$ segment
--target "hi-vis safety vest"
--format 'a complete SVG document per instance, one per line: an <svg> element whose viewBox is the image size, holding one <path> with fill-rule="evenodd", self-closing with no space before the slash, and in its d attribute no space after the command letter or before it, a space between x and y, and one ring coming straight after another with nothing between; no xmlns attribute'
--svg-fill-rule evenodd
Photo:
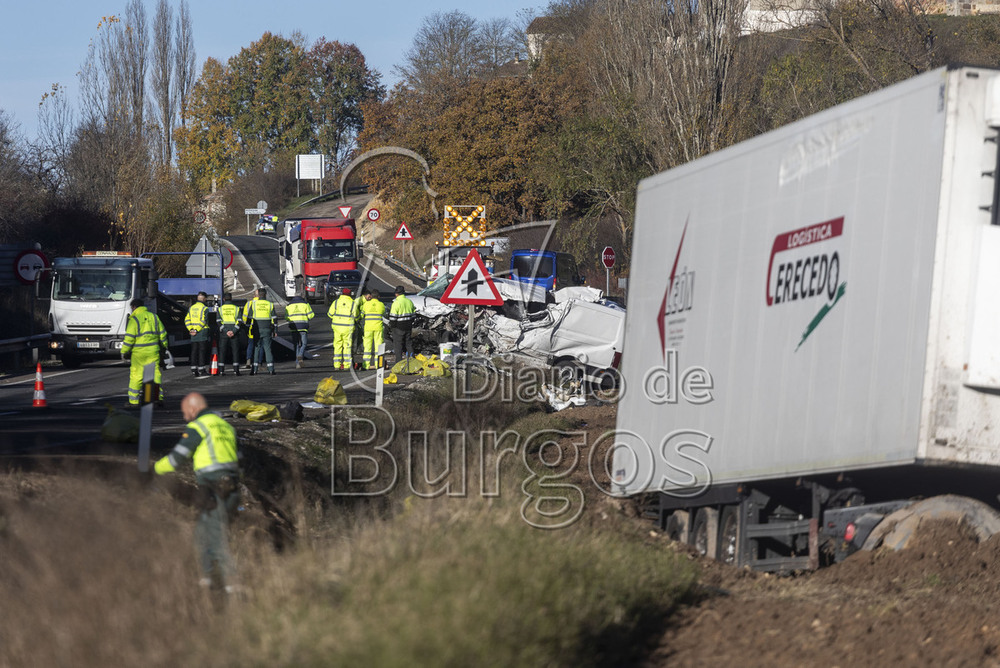
<svg viewBox="0 0 1000 668"><path fill-rule="evenodd" d="M220 326L223 331L238 329L239 307L233 304L227 303L219 307Z"/></svg>
<svg viewBox="0 0 1000 668"><path fill-rule="evenodd" d="M168 345L167 333L160 320L155 314L147 310L145 306L139 306L128 318L123 344L121 350L123 354L128 354L142 350L154 350L158 356L160 348L166 349Z"/></svg>
<svg viewBox="0 0 1000 668"><path fill-rule="evenodd" d="M258 322L258 326L264 322L270 323L273 318L273 305L269 300L259 298L252 303L251 312L252 319Z"/></svg>
<svg viewBox="0 0 1000 668"><path fill-rule="evenodd" d="M258 299L257 297L253 297L250 301L246 302L243 308L241 321L248 327L248 335L250 339L254 339L253 330L251 326L253 305Z"/></svg>
<svg viewBox="0 0 1000 668"><path fill-rule="evenodd" d="M335 329L338 327L354 327L354 298L347 295L340 295L334 303L330 305L330 310L326 312L330 319L330 326Z"/></svg>
<svg viewBox="0 0 1000 668"><path fill-rule="evenodd" d="M331 320L331 326L335 329L339 327L353 328L354 314L354 299L347 295L341 295L330 307L328 314Z"/></svg>
<svg viewBox="0 0 1000 668"><path fill-rule="evenodd" d="M194 330L197 334L206 327L206 306L203 302L197 301L191 305L185 318L185 326L188 331Z"/></svg>
<svg viewBox="0 0 1000 668"><path fill-rule="evenodd" d="M314 317L314 313L310 305L304 302L294 302L286 305L286 317L289 322L294 323L296 329L300 331L308 329L308 321Z"/></svg>
<svg viewBox="0 0 1000 668"><path fill-rule="evenodd" d="M188 424L182 442L177 444L169 454L154 464L154 469L157 474L169 473L177 470L183 460L193 456L193 468L196 473L206 473L222 470L229 470L235 472L239 470L236 432L220 415L204 412ZM183 442L190 442L192 433L201 438L193 453Z"/></svg>
<svg viewBox="0 0 1000 668"><path fill-rule="evenodd" d="M385 314L385 306L380 300L373 298L364 302L361 308L364 320L364 327L365 331L377 331L383 326L382 319Z"/></svg>
<svg viewBox="0 0 1000 668"><path fill-rule="evenodd" d="M403 329L411 327L415 316L415 307L412 301L404 295L399 295L393 301L391 307L389 317L390 324Z"/></svg>

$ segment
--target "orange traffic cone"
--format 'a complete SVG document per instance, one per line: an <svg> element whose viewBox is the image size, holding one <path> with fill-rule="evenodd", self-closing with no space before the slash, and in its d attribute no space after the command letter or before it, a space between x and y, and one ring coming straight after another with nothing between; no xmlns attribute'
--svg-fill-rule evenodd
<svg viewBox="0 0 1000 668"><path fill-rule="evenodd" d="M217 353L213 352L210 369L210 375L214 376L218 375L219 371L218 362L218 358Z"/></svg>
<svg viewBox="0 0 1000 668"><path fill-rule="evenodd" d="M47 408L47 403L44 388L42 373L41 363L37 363L35 385L34 390L33 407L40 408Z"/></svg>

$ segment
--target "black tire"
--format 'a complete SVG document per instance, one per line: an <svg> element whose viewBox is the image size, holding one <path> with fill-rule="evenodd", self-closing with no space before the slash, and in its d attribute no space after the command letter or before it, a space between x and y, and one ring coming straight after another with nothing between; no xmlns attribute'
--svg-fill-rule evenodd
<svg viewBox="0 0 1000 668"><path fill-rule="evenodd" d="M739 546L739 505L729 505L722 508L719 524L719 534L717 544L717 561L734 566L738 565L740 559Z"/></svg>
<svg viewBox="0 0 1000 668"><path fill-rule="evenodd" d="M74 355L64 354L61 357L61 361L64 367L68 369L77 369L82 365L83 361L80 357Z"/></svg>
<svg viewBox="0 0 1000 668"><path fill-rule="evenodd" d="M694 522L690 534L690 544L701 556L709 556L709 525L708 509L704 508L699 508L695 515Z"/></svg>

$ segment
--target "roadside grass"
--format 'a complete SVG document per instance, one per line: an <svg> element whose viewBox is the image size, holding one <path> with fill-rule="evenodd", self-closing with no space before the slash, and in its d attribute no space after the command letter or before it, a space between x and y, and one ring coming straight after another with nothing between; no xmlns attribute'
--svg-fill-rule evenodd
<svg viewBox="0 0 1000 668"><path fill-rule="evenodd" d="M383 412L358 412L395 429L385 456L404 457L409 432L427 433L426 468L402 476L380 496L312 505L298 473L305 462L281 461L292 472L271 482L270 493L290 502L287 514L300 538L277 550L262 526L236 522L233 543L245 596L220 597L200 588L192 538L194 511L182 497L155 492L130 464L97 479L74 473L43 475L8 471L0 480L0 665L23 666L248 666L399 666L620 665L638 662L661 635L677 605L692 594L697 573L691 562L610 523L572 522L561 530L538 529L553 509L539 500L578 502L570 478L544 479L545 467L525 468L528 458L493 448L454 450L461 458L446 459L447 431L477 439L477 430L509 430L522 448L532 434L572 429L574 421L560 413L546 413L540 405L511 402L456 403L447 382L425 383ZM348 454L373 455L373 445L355 444ZM279 457L282 448L270 448L266 457ZM403 470L417 460L399 459ZM288 452L303 452L290 442Z"/></svg>
<svg viewBox="0 0 1000 668"><path fill-rule="evenodd" d="M591 530L543 531L527 526L513 510L474 502L457 512L454 504L443 499L410 512L390 523L376 523L353 533L346 545L272 560L259 571L252 599L214 632L212 644L196 648L195 657L213 656L212 664L243 665L509 666L514 665L578 666L617 665L638 659L665 625L672 610L691 591L695 575L690 562L678 559L675 553L642 544L616 534Z"/></svg>

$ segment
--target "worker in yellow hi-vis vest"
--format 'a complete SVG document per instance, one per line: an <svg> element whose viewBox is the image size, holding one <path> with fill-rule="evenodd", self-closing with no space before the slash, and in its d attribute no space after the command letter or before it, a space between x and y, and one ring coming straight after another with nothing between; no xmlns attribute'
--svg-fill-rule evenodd
<svg viewBox="0 0 1000 668"><path fill-rule="evenodd" d="M130 303L132 312L128 319L121 352L123 359L130 361L130 373L128 393L128 405L139 406L144 368L148 363L155 363L153 382L159 386L162 379L160 361L168 350L168 338L166 330L160 318L145 307L142 299L133 299ZM163 390L161 385L158 399L161 406L163 399Z"/></svg>
<svg viewBox="0 0 1000 668"><path fill-rule="evenodd" d="M368 290L365 295L365 300L361 307L361 314L364 324L364 353L363 362L365 370L377 367L378 348L384 343L384 320L386 313L386 308L379 298L379 293L374 290Z"/></svg>
<svg viewBox="0 0 1000 668"><path fill-rule="evenodd" d="M333 347L334 351L333 362L335 370L349 370L352 366L352 344L355 315L355 301L352 297L350 289L344 288L338 298L331 305L328 311L334 336Z"/></svg>
<svg viewBox="0 0 1000 668"><path fill-rule="evenodd" d="M201 585L232 591L234 568L228 545L228 529L230 518L236 514L240 498L240 471L236 432L222 417L210 411L203 395L193 392L184 397L181 403L182 414L187 423L182 437L169 454L155 463L154 470L157 476L175 472L185 459L192 459L199 494L200 508L195 533L203 575Z"/></svg>

